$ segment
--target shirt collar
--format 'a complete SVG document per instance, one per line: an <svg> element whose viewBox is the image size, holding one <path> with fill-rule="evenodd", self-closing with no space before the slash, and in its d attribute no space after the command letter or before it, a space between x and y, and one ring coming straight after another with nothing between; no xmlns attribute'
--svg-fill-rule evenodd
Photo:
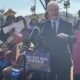
<svg viewBox="0 0 80 80"><path fill-rule="evenodd" d="M59 22L59 16L57 19L53 20L51 18L51 23L56 22L56 23Z"/></svg>

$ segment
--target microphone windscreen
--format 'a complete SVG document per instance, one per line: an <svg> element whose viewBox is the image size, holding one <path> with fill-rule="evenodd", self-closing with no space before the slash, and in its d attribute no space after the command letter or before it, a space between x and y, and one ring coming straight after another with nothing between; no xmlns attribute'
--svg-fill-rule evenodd
<svg viewBox="0 0 80 80"><path fill-rule="evenodd" d="M26 45L30 44L32 42L36 42L38 37L39 37L40 33L40 29L38 27L34 27L31 33L27 42L26 41Z"/></svg>

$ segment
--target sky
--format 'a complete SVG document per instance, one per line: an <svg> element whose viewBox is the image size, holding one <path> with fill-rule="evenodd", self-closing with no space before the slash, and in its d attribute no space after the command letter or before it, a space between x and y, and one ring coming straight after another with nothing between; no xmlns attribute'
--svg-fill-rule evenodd
<svg viewBox="0 0 80 80"><path fill-rule="evenodd" d="M14 9L12 10L16 11L16 15L20 15L24 16L29 15L31 14L31 10L30 9L32 5L33 5L35 0L5 0L0 0L1 1L0 4L0 9L4 9L6 11L9 9ZM68 12L72 13L73 14L77 14L77 13L80 8L80 0L70 0L70 9L69 7ZM41 13L45 12L39 0L36 0L37 1L36 4L36 13ZM63 11L65 11L63 4L63 2L58 5L60 5L60 9L61 13ZM43 0L42 0L43 2L45 1Z"/></svg>

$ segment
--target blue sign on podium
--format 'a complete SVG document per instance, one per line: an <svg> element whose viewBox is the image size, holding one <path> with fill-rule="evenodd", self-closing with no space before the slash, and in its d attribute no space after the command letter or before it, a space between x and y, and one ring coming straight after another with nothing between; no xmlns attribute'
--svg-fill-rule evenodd
<svg viewBox="0 0 80 80"><path fill-rule="evenodd" d="M46 52L41 50L37 50L32 52L27 52L26 55L26 68L27 70L38 71L46 72L50 72L50 68L49 57L49 52Z"/></svg>

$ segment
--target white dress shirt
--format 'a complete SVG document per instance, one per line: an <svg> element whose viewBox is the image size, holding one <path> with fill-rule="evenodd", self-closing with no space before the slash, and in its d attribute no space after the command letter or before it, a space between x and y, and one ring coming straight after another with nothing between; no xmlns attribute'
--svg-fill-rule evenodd
<svg viewBox="0 0 80 80"><path fill-rule="evenodd" d="M51 20L51 25L53 28L54 24L53 24L55 21L56 29L56 34L58 32L59 22L59 18L55 19L57 20Z"/></svg>

